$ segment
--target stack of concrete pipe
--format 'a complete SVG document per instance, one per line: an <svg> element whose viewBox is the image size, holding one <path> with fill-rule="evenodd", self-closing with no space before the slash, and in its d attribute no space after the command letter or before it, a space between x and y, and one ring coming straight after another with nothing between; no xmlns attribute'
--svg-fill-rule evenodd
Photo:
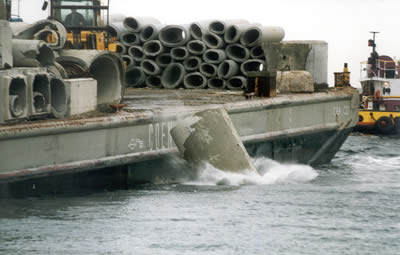
<svg viewBox="0 0 400 255"><path fill-rule="evenodd" d="M265 57L261 44L267 42L280 42L284 36L284 30L279 27L264 26L251 23L245 20L209 20L183 25L162 25L157 19L146 17L127 17L113 20L108 30L112 37L116 38L117 52L121 54L126 66L126 71L125 75L127 86L134 87L167 88L172 89L182 87L190 89L204 88L240 90L246 87L248 71L262 71L265 67Z"/></svg>

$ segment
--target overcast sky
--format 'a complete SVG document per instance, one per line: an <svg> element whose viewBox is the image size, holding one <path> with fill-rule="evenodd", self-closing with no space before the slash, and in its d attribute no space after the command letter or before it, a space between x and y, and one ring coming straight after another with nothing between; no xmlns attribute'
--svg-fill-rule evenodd
<svg viewBox="0 0 400 255"><path fill-rule="evenodd" d="M110 0L110 12L124 14L128 16L149 16L157 18L164 24L183 24L206 19L245 19L251 22L260 23L264 25L278 25L284 28L286 35L285 40L326 40L329 44L329 57L328 78L331 85L333 81L333 72L338 72L342 70L344 62L348 62L351 73L351 81L353 85L359 86L360 61L365 61L372 49L367 46L367 42L370 37L369 31L378 31L382 32L377 36L377 50L379 54L393 56L400 58L400 0L278 0L274 1L262 0L241 1L235 0L198 0L194 1L164 0L147 0L143 1L127 0ZM41 11L43 0L20 0L20 14L26 23L48 17L48 11ZM17 0L13 0L16 8ZM15 7L13 13L18 12Z"/></svg>

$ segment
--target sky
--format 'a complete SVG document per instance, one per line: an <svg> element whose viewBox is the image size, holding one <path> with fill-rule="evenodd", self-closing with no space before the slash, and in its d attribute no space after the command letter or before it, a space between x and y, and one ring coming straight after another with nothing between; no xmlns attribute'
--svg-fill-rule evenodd
<svg viewBox="0 0 400 255"><path fill-rule="evenodd" d="M230 0L181 0L148 0L144 1L124 0L110 0L110 14L123 14L127 16L141 17L146 16L155 17L165 24L187 24L198 20L217 19L223 20L238 19L245 19L251 22L260 23L266 26L275 25L283 27L286 33L284 40L323 40L329 43L328 78L329 84L333 85L334 76L332 72L339 72L343 70L343 63L348 63L351 74L351 82L353 86L359 87L360 67L360 61L367 61L371 48L367 46L368 39L372 38L368 31L379 31L376 41L378 54L400 58L400 29L400 0L278 0L274 1L262 0L250 0L246 1ZM41 11L43 0L20 0L20 8L19 13L25 22L30 23L48 17L48 11ZM17 13L18 1L14 0L13 13Z"/></svg>

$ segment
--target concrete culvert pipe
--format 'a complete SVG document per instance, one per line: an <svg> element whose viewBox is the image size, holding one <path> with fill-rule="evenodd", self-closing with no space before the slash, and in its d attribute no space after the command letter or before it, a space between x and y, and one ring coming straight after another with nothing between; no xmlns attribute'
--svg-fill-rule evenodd
<svg viewBox="0 0 400 255"><path fill-rule="evenodd" d="M253 59L265 59L264 51L261 45L258 45L251 48L250 53L250 57Z"/></svg>
<svg viewBox="0 0 400 255"><path fill-rule="evenodd" d="M218 77L220 78L227 79L238 74L239 70L239 65L235 62L232 60L225 60L219 65L218 70Z"/></svg>
<svg viewBox="0 0 400 255"><path fill-rule="evenodd" d="M167 66L165 70L163 72L161 77L161 81L164 88L170 88L168 89L177 88L181 85L185 75L186 75L186 72L182 64L176 63L171 63L171 64Z"/></svg>
<svg viewBox="0 0 400 255"><path fill-rule="evenodd" d="M37 74L34 78L32 85L32 92L33 103L32 101L33 107L33 114L45 112L49 112L50 100L50 81L47 75L45 74Z"/></svg>
<svg viewBox="0 0 400 255"><path fill-rule="evenodd" d="M135 61L134 61L133 57L132 57L129 55L122 55L121 57L124 62L126 67L129 67L135 65Z"/></svg>
<svg viewBox="0 0 400 255"><path fill-rule="evenodd" d="M207 63L202 63L200 66L200 72L207 77L213 77L217 76L217 66L213 64Z"/></svg>
<svg viewBox="0 0 400 255"><path fill-rule="evenodd" d="M199 23L197 22L193 22L195 23L191 23L189 29L191 36L197 40L201 40L204 33L206 32L204 27Z"/></svg>
<svg viewBox="0 0 400 255"><path fill-rule="evenodd" d="M226 54L224 50L220 49L209 49L208 51L207 49L203 55L203 60L207 63L214 64L218 64L225 60L226 58Z"/></svg>
<svg viewBox="0 0 400 255"><path fill-rule="evenodd" d="M161 30L163 26L160 24L148 24L144 26L143 27L139 36L141 41L144 43L148 41L154 40L158 38L159 31Z"/></svg>
<svg viewBox="0 0 400 255"><path fill-rule="evenodd" d="M144 85L145 79L146 78L142 68L141 68L137 66L132 66L128 68L127 69L125 73L125 79L128 87L141 87Z"/></svg>
<svg viewBox="0 0 400 255"><path fill-rule="evenodd" d="M133 57L134 60L138 62L142 61L145 57L143 50L144 49L140 46L136 46L136 45L134 46L130 46L128 50L128 54Z"/></svg>
<svg viewBox="0 0 400 255"><path fill-rule="evenodd" d="M155 61L148 59L146 59L141 62L140 66L143 70L145 74L151 75L155 75L159 74L161 70L159 66L157 65Z"/></svg>
<svg viewBox="0 0 400 255"><path fill-rule="evenodd" d="M243 75L248 75L248 72L256 71L260 71L264 70L265 65L265 61L257 59L251 59L242 63L240 68Z"/></svg>
<svg viewBox="0 0 400 255"><path fill-rule="evenodd" d="M60 78L52 77L50 81L51 98L50 103L51 101L51 111L52 115L56 118L64 118L66 114L67 108L67 103L68 101L66 88L64 83L63 80L59 79Z"/></svg>
<svg viewBox="0 0 400 255"><path fill-rule="evenodd" d="M161 88L162 86L161 81L161 77L159 76L148 76L145 81L146 86L150 88Z"/></svg>
<svg viewBox="0 0 400 255"><path fill-rule="evenodd" d="M205 52L207 48L204 42L203 42L199 40L192 40L187 43L187 48L189 52L190 53L194 55L201 55Z"/></svg>
<svg viewBox="0 0 400 255"><path fill-rule="evenodd" d="M165 53L161 54L156 57L156 61L157 65L158 65L162 68L166 67L173 62L173 60L170 54L168 53Z"/></svg>
<svg viewBox="0 0 400 255"><path fill-rule="evenodd" d="M202 62L202 59L199 57L195 56L191 56L184 60L183 64L186 70L190 72L190 71L194 71L198 70Z"/></svg>
<svg viewBox="0 0 400 255"><path fill-rule="evenodd" d="M250 27L261 26L260 24L252 24L244 22L240 23L232 23L226 26L226 30L224 35L224 39L226 43L230 43L230 44L239 42L241 34Z"/></svg>
<svg viewBox="0 0 400 255"><path fill-rule="evenodd" d="M184 87L190 89L201 89L206 88L207 84L207 79L204 75L199 72L188 73L184 78Z"/></svg>
<svg viewBox="0 0 400 255"><path fill-rule="evenodd" d="M202 39L206 46L212 49L216 49L223 48L225 45L224 40L219 36L215 34L210 32L207 32L203 34Z"/></svg>
<svg viewBox="0 0 400 255"><path fill-rule="evenodd" d="M212 89L225 89L226 87L226 80L216 77L213 77L208 80L208 87Z"/></svg>
<svg viewBox="0 0 400 255"><path fill-rule="evenodd" d="M128 29L134 32L140 32L145 25L150 24L160 24L160 21L154 18L150 17L126 17L123 22L124 26Z"/></svg>
<svg viewBox="0 0 400 255"><path fill-rule="evenodd" d="M15 78L11 80L9 87L9 111L12 117L17 118L22 117L27 110L27 105L26 84L24 79L22 78Z"/></svg>
<svg viewBox="0 0 400 255"><path fill-rule="evenodd" d="M247 84L247 79L245 77L241 76L233 76L235 77L231 77L227 82L227 88L229 88L231 90L242 90L246 88Z"/></svg>
<svg viewBox="0 0 400 255"><path fill-rule="evenodd" d="M128 48L120 42L116 42L118 41L112 43L116 44L115 45L115 53L117 53L121 55L127 54L128 50Z"/></svg>
<svg viewBox="0 0 400 255"><path fill-rule="evenodd" d="M55 59L55 55L52 49L46 44L42 41L38 40L33 40L13 39L12 41L13 63L14 67L36 67L50 65L54 63Z"/></svg>
<svg viewBox="0 0 400 255"><path fill-rule="evenodd" d="M248 47L252 47L260 44L264 42L279 42L283 39L285 34L283 29L280 27L251 27L242 33L241 36L240 40L241 44Z"/></svg>
<svg viewBox="0 0 400 255"><path fill-rule="evenodd" d="M239 44L230 44L225 49L227 57L230 59L240 63L245 61L249 59L250 55L249 50L243 46Z"/></svg>
<svg viewBox="0 0 400 255"><path fill-rule="evenodd" d="M208 28L210 32L214 33L218 35L223 35L225 32L225 23L221 21L217 20L214 21L210 23Z"/></svg>
<svg viewBox="0 0 400 255"><path fill-rule="evenodd" d="M126 32L122 32L120 36L120 41L125 45L129 47L129 46L136 45L140 44L139 34L128 31L124 31Z"/></svg>
<svg viewBox="0 0 400 255"><path fill-rule="evenodd" d="M153 40L146 42L143 46L143 54L149 57L154 57L160 54L164 51L164 47L163 46L159 40Z"/></svg>
<svg viewBox="0 0 400 255"><path fill-rule="evenodd" d="M163 45L167 46L168 47L178 47L183 45L187 43L187 42L190 38L190 35L187 28L183 26L175 25L169 25L162 28L159 33L159 39Z"/></svg>
<svg viewBox="0 0 400 255"><path fill-rule="evenodd" d="M172 59L179 61L185 60L185 59L189 57L189 53L186 47L182 46L180 47L178 47L172 48L170 52Z"/></svg>
<svg viewBox="0 0 400 255"><path fill-rule="evenodd" d="M49 47L52 46L57 46L59 39L58 34L53 30L45 28L39 31L35 34L34 35L33 39L36 40L40 40L45 42Z"/></svg>

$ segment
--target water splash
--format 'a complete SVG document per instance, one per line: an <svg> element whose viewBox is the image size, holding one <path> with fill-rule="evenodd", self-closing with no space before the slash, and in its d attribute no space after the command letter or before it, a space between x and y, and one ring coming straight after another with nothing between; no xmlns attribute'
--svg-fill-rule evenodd
<svg viewBox="0 0 400 255"><path fill-rule="evenodd" d="M307 165L295 164L282 164L276 161L266 158L253 159L253 163L259 173L250 172L240 173L232 173L219 170L208 164L206 164L197 169L197 176L195 180L184 183L191 185L231 185L235 186L242 185L260 185L280 183L299 183L308 182L316 178L318 174L313 168Z"/></svg>

